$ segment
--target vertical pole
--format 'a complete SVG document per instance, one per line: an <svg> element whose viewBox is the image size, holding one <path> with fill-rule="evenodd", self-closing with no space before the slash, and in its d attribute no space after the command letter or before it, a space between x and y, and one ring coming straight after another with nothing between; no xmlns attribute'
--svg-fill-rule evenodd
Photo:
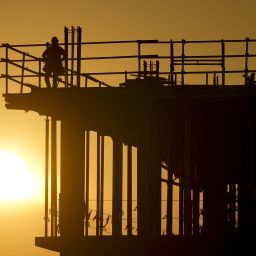
<svg viewBox="0 0 256 256"><path fill-rule="evenodd" d="M142 41L138 40L138 79L142 78L141 77L141 42Z"/></svg>
<svg viewBox="0 0 256 256"><path fill-rule="evenodd" d="M61 165L60 187L61 191L60 198L60 229L62 238L67 241L78 242L84 235L85 203L85 134L83 125L80 122L79 118L74 115L70 115L69 117L62 118L61 123L61 149L60 153ZM66 254L64 255L82 255L76 252L80 250L79 246L67 246L69 251L72 250L72 253Z"/></svg>
<svg viewBox="0 0 256 256"><path fill-rule="evenodd" d="M166 230L167 230L166 234L170 236L173 232L172 233L173 225L172 223L173 219L173 213L172 215L173 209L173 183L172 179L173 173L169 166L168 168L168 172L167 195L167 226Z"/></svg>
<svg viewBox="0 0 256 256"><path fill-rule="evenodd" d="M145 203L143 200L144 196L143 181L143 161L142 142L137 149L137 217L138 221L137 228L137 233L139 236L144 234L144 226L145 219L143 218L145 209L144 205Z"/></svg>
<svg viewBox="0 0 256 256"><path fill-rule="evenodd" d="M102 134L101 139L101 155L100 153L101 160L100 158L101 164L100 162L101 175L100 173L101 179L100 196L100 210L101 208L100 215L100 235L103 235L103 224L104 202L104 147L105 149L104 142L104 137Z"/></svg>
<svg viewBox="0 0 256 256"><path fill-rule="evenodd" d="M125 82L127 82L128 74L126 70L125 73Z"/></svg>
<svg viewBox="0 0 256 256"><path fill-rule="evenodd" d="M129 144L127 147L127 235L130 236L132 235L132 148Z"/></svg>
<svg viewBox="0 0 256 256"><path fill-rule="evenodd" d="M48 235L48 194L49 186L48 182L49 172L49 119L47 115L46 122L46 126L45 135L46 133L45 142L45 237L49 236Z"/></svg>
<svg viewBox="0 0 256 256"><path fill-rule="evenodd" d="M65 27L64 31L64 35L65 39L64 37L65 47L65 87L68 87L68 55L69 57L68 50L68 29L69 28Z"/></svg>
<svg viewBox="0 0 256 256"><path fill-rule="evenodd" d="M73 84L74 68L74 37L75 31L73 26L72 25L71 34L71 78L70 82L71 86L75 85Z"/></svg>
<svg viewBox="0 0 256 256"><path fill-rule="evenodd" d="M112 216L112 235L115 236L121 236L122 234L122 144L119 139L120 138L116 138L113 142L113 189Z"/></svg>
<svg viewBox="0 0 256 256"><path fill-rule="evenodd" d="M5 45L6 49L6 58L5 56L6 60L5 66L6 72L6 94L8 94L8 80L9 82L8 78L9 80L8 75L9 77L8 70L8 46L10 45L7 44Z"/></svg>
<svg viewBox="0 0 256 256"><path fill-rule="evenodd" d="M200 207L200 194L198 184L198 178L197 169L198 168L194 167L194 181L193 198L193 204L192 209L193 219L192 217L193 225L193 235L199 235L199 221L200 213L199 215Z"/></svg>
<svg viewBox="0 0 256 256"><path fill-rule="evenodd" d="M38 77L39 81L38 79L39 87L40 89L42 85L41 82L41 73L42 61L40 57L39 59L39 73L38 71L39 75L39 79Z"/></svg>
<svg viewBox="0 0 256 256"><path fill-rule="evenodd" d="M172 40L170 40L170 75L171 85L174 85L174 45Z"/></svg>
<svg viewBox="0 0 256 256"><path fill-rule="evenodd" d="M56 150L57 146L56 129L56 119L52 117L51 124L51 236L57 236L57 158L57 154Z"/></svg>
<svg viewBox="0 0 256 256"><path fill-rule="evenodd" d="M144 59L143 64L144 78L145 79L147 75L147 63Z"/></svg>
<svg viewBox="0 0 256 256"><path fill-rule="evenodd" d="M180 185L179 188L179 235L182 236L184 234L183 229L183 220L184 222L183 215L184 208L183 205L183 199L184 195L183 184L183 172L182 172L180 177L179 180Z"/></svg>
<svg viewBox="0 0 256 256"><path fill-rule="evenodd" d="M157 80L159 77L159 67L160 69L159 64L159 60L157 60L156 63L156 76Z"/></svg>
<svg viewBox="0 0 256 256"><path fill-rule="evenodd" d="M80 81L81 65L81 38L82 32L81 27L78 27L77 30L77 87L80 87Z"/></svg>
<svg viewBox="0 0 256 256"><path fill-rule="evenodd" d="M99 236L100 234L100 228L101 230L99 219L101 210L100 207L100 178L101 180L100 173L100 136L98 132L97 134L97 184L96 182L97 190L96 188L97 192L96 197L97 197L96 208L96 236Z"/></svg>
<svg viewBox="0 0 256 256"><path fill-rule="evenodd" d="M90 147L90 132L89 129L86 133L86 193L85 198L86 214L85 212L86 220L85 233L87 237L89 234L89 229L88 231L89 225L89 165L90 167L89 163L90 151L89 153Z"/></svg>
<svg viewBox="0 0 256 256"><path fill-rule="evenodd" d="M248 65L249 49L249 43L250 39L248 38L246 38L246 45L245 60L245 72L244 74L245 84L247 84L248 70Z"/></svg>
<svg viewBox="0 0 256 256"><path fill-rule="evenodd" d="M224 40L221 41L222 57L222 86L225 86L225 45Z"/></svg>
<svg viewBox="0 0 256 256"><path fill-rule="evenodd" d="M23 91L24 77L24 73L25 59L25 53L23 53L22 63L22 67L21 82L21 86L20 93L24 92Z"/></svg>
<svg viewBox="0 0 256 256"><path fill-rule="evenodd" d="M184 71L185 64L184 66L185 62L184 64L185 60L185 44L186 42L183 38L182 43L182 54L181 58L182 56L182 60L181 75L181 85L184 85L184 80L185 70Z"/></svg>

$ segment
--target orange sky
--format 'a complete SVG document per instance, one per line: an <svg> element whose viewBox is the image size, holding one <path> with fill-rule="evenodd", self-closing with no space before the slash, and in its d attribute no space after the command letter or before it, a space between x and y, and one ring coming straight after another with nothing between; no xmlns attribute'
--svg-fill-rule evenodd
<svg viewBox="0 0 256 256"><path fill-rule="evenodd" d="M247 37L256 38L255 31L255 21L256 0L161 0L139 0L119 1L115 0L99 1L74 0L70 1L62 0L46 0L42 1L28 0L14 0L1 2L0 29L0 42L13 44L34 43L46 43L54 34L62 38L64 26L81 26L83 30L83 39L87 41L103 40L157 39L161 40L180 39L243 39ZM44 117L40 117L36 113L19 111L7 111L4 106L4 99L0 98L0 150L9 150L15 152L24 158L34 171L39 175L43 175L44 165ZM9 207L4 210L0 203L0 255L14 256L19 255L34 255L39 256L58 255L33 246L34 236L43 235L43 194L41 199L33 205L26 203ZM0 80L1 95L4 91L4 80ZM2 63L0 73L4 72ZM1 58L3 52L0 48Z"/></svg>

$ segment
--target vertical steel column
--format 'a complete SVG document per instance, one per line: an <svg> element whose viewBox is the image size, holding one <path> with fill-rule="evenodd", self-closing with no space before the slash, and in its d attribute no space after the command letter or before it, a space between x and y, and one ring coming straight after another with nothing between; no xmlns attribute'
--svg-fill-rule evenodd
<svg viewBox="0 0 256 256"><path fill-rule="evenodd" d="M179 185L180 183L179 190L179 234L181 237L184 233L184 228L183 230L184 224L184 215L183 217L184 211L183 203L184 191L183 175L183 171L182 170L181 175L179 179Z"/></svg>
<svg viewBox="0 0 256 256"><path fill-rule="evenodd" d="M132 148L129 144L127 147L127 235L130 236L132 235Z"/></svg>
<svg viewBox="0 0 256 256"><path fill-rule="evenodd" d="M121 236L122 234L122 144L118 137L113 142L113 189L112 193L113 198L112 205L112 235L115 236Z"/></svg>
<svg viewBox="0 0 256 256"><path fill-rule="evenodd" d="M101 168L100 163L100 136L98 132L97 134L97 168L97 172L96 193L96 236L99 236L100 234L100 221L99 219L101 214L100 203L100 186L101 182L100 169Z"/></svg>
<svg viewBox="0 0 256 256"><path fill-rule="evenodd" d="M74 79L74 43L75 45L74 39L75 35L73 34L75 34L75 30L73 26L72 25L71 32L71 74L70 83L72 87L74 84L73 77Z"/></svg>
<svg viewBox="0 0 256 256"><path fill-rule="evenodd" d="M183 38L182 43L182 56L181 54L182 60L181 75L181 85L184 85L185 67L185 44L186 42Z"/></svg>
<svg viewBox="0 0 256 256"><path fill-rule="evenodd" d="M249 49L249 43L250 39L248 38L246 38L246 45L245 60L245 72L244 76L245 82L246 85L248 81L247 82L248 74L248 65Z"/></svg>
<svg viewBox="0 0 256 256"><path fill-rule="evenodd" d="M99 217L100 221L100 235L103 235L103 224L104 202L104 152L105 148L104 143L104 137L102 134L101 139L101 144L100 161L100 179L101 177L100 186L100 213Z"/></svg>
<svg viewBox="0 0 256 256"><path fill-rule="evenodd" d="M45 141L45 218L44 216L45 224L45 237L49 236L48 235L48 218L49 220L48 213L48 199L49 181L49 144L49 119L47 115L46 121L45 134L46 134Z"/></svg>
<svg viewBox="0 0 256 256"><path fill-rule="evenodd" d="M171 85L174 85L174 45L172 40L170 40L170 73Z"/></svg>
<svg viewBox="0 0 256 256"><path fill-rule="evenodd" d="M61 119L61 174L60 213L60 228L61 236L65 239L75 242L84 236L84 223L86 207L84 198L85 190L85 134L83 126L80 122L80 119L74 115ZM69 249L76 250L77 248L73 247ZM71 254L76 255L76 252Z"/></svg>
<svg viewBox="0 0 256 256"><path fill-rule="evenodd" d="M225 86L225 45L224 40L221 40L221 44L222 58L222 65L221 63L222 69L222 86Z"/></svg>
<svg viewBox="0 0 256 256"><path fill-rule="evenodd" d="M25 54L23 51L22 65L21 81L21 84L20 93L24 92L23 91L24 79L24 75L25 61Z"/></svg>
<svg viewBox="0 0 256 256"><path fill-rule="evenodd" d="M170 236L173 232L173 197L173 173L170 167L168 165L168 172L167 195L167 217L166 230L167 230L166 234Z"/></svg>
<svg viewBox="0 0 256 256"><path fill-rule="evenodd" d="M141 42L142 41L138 40L138 79L142 78L141 77Z"/></svg>
<svg viewBox="0 0 256 256"><path fill-rule="evenodd" d="M82 32L81 27L78 27L77 30L77 87L80 87L80 81L81 65L81 42Z"/></svg>
<svg viewBox="0 0 256 256"><path fill-rule="evenodd" d="M39 78L38 82L39 84L39 88L41 88L42 84L41 85L41 80L42 76L41 76L42 62L41 58L39 58L39 75L38 80Z"/></svg>
<svg viewBox="0 0 256 256"><path fill-rule="evenodd" d="M52 117L51 122L51 236L57 236L57 224L58 226L57 219L57 142L56 119Z"/></svg>
<svg viewBox="0 0 256 256"><path fill-rule="evenodd" d="M145 205L144 199L143 201L145 190L144 192L143 185L143 177L144 179L143 173L144 165L143 160L143 156L142 145L141 143L137 149L137 221L138 219L137 228L137 233L139 236L144 234L144 225L145 221L144 214L145 210L144 203Z"/></svg>
<svg viewBox="0 0 256 256"><path fill-rule="evenodd" d="M8 94L8 80L9 82L8 78L9 80L8 75L9 77L8 70L8 46L10 45L6 44L5 46L6 52L5 57L6 61L5 65L5 69L6 73L5 71L6 75L5 73L6 77L5 83L6 87L6 94Z"/></svg>
<svg viewBox="0 0 256 256"><path fill-rule="evenodd" d="M64 29L64 35L65 51L65 86L67 89L68 85L68 55L69 57L68 48L68 29L66 26Z"/></svg>
<svg viewBox="0 0 256 256"><path fill-rule="evenodd" d="M85 208L86 206L85 213L86 222L85 229L85 233L87 237L89 234L89 199L89 173L90 159L89 161L90 153L90 132L89 129L86 133L86 185L85 202Z"/></svg>

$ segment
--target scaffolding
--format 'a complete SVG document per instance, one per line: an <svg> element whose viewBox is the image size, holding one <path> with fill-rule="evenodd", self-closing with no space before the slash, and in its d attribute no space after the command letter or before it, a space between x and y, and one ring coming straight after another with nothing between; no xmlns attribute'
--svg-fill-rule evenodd
<svg viewBox="0 0 256 256"><path fill-rule="evenodd" d="M140 245L148 245L140 253L159 250L159 243L164 256L170 250L180 255L190 248L196 256L201 245L205 254L214 242L219 251L222 246L222 238L227 242L226 248L245 235L252 234L255 223L255 157L255 96L254 79L256 55L253 51L256 40L247 38L243 40L181 41L136 40L123 41L83 42L81 28L64 28L64 47L67 54L64 64L65 73L58 78L58 88L47 89L43 79L43 59L19 49L25 48L42 50L45 44L19 45L2 44L6 56L0 60L5 66L5 73L0 76L5 79L5 96L7 108L33 110L46 117L45 164L45 196L44 237L36 238L36 245L60 252L64 255L72 255L73 243L84 253L93 243L106 243L110 254L113 241L118 241L123 249L129 254ZM110 45L118 52L118 46L134 47L136 52L132 54L85 56L81 54L91 46L101 49ZM103 62L107 64L107 70L100 70ZM71 245L71 249L57 239ZM93 248L100 254L100 248ZM116 248L115 255L121 255ZM118 66L110 64L116 61ZM111 164L106 163L111 157ZM92 67L97 70L91 72Z"/></svg>

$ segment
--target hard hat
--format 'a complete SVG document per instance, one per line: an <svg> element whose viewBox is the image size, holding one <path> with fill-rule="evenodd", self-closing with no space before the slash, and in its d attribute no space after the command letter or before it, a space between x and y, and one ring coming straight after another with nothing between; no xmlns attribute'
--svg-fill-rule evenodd
<svg viewBox="0 0 256 256"><path fill-rule="evenodd" d="M53 36L51 40L52 44L58 44L59 41L57 37L55 35L54 38Z"/></svg>

